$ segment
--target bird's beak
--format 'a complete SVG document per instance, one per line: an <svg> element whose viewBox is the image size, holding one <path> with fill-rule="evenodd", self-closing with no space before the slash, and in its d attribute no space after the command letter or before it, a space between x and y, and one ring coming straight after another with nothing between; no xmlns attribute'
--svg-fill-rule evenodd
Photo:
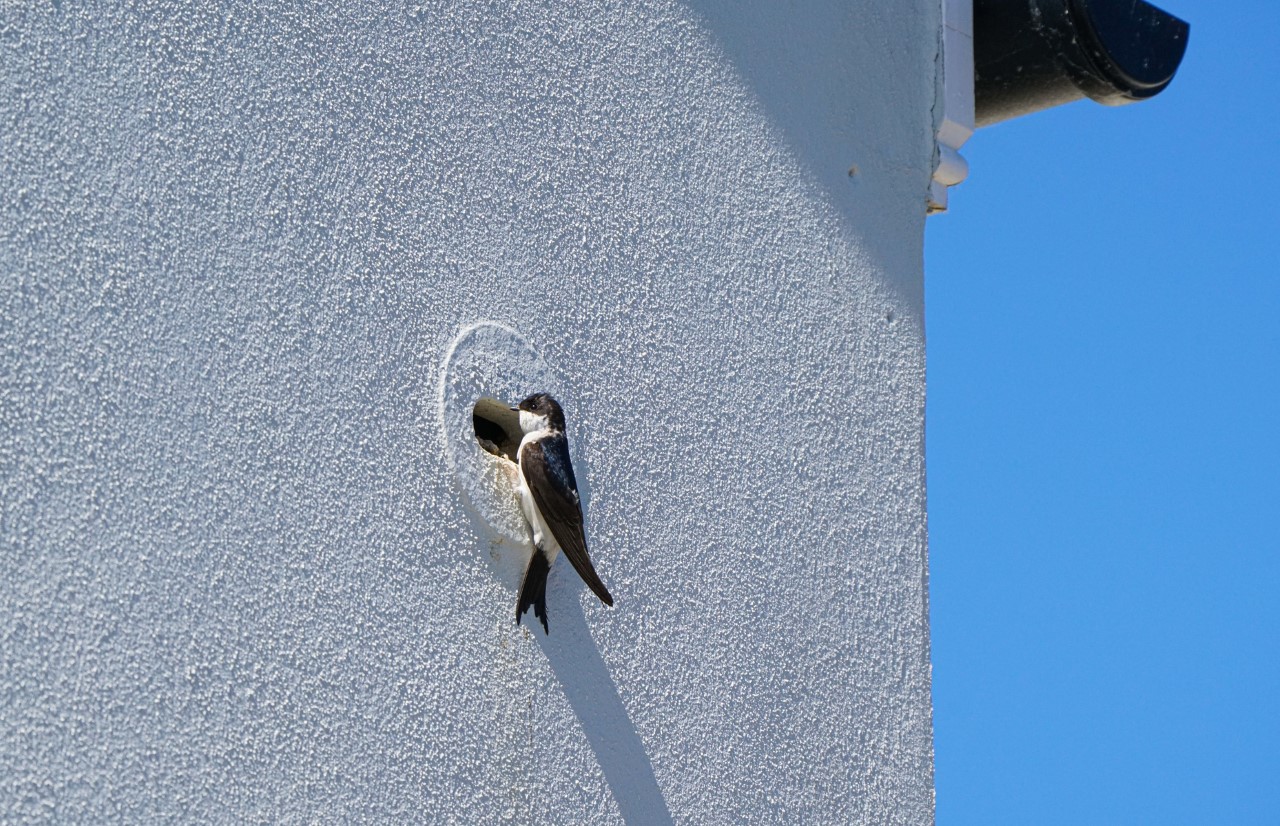
<svg viewBox="0 0 1280 826"><path fill-rule="evenodd" d="M520 412L520 408L518 407L512 407L509 409L513 412L518 413Z"/></svg>

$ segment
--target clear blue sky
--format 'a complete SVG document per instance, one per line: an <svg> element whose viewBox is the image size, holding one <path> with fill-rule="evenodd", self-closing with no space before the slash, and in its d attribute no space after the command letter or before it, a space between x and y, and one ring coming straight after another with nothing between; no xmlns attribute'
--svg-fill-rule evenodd
<svg viewBox="0 0 1280 826"><path fill-rule="evenodd" d="M951 192L951 211L927 226L928 466L938 823L942 826L1013 824L1280 824L1280 398L1280 11L1273 2L1165 0L1159 4L1192 23L1189 51L1172 86L1151 102L1113 109L1084 101L982 130L966 146L970 179Z"/></svg>

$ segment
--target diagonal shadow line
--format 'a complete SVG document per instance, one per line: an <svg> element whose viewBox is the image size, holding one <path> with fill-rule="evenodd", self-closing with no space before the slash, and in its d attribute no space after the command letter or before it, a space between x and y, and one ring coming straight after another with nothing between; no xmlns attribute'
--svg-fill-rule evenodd
<svg viewBox="0 0 1280 826"><path fill-rule="evenodd" d="M533 632L582 727L627 826L670 825L673 821L641 739L628 715L612 678L587 626L579 599L580 588L559 588L562 599L557 599L550 614L552 633L546 637L539 626ZM531 612L527 620L534 621Z"/></svg>

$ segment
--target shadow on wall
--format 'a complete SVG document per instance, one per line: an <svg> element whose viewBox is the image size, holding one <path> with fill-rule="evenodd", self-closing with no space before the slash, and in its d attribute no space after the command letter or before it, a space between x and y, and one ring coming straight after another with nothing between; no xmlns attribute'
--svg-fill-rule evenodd
<svg viewBox="0 0 1280 826"><path fill-rule="evenodd" d="M738 73L789 152L823 194L842 227L864 242L861 251L876 258L887 284L915 307L924 300L918 280L920 243L887 242L875 239L902 239L910 220L923 224L934 149L932 123L934 68L939 20L925 20L876 3L735 3L722 0L690 0L689 4Z"/></svg>
<svg viewBox="0 0 1280 826"><path fill-rule="evenodd" d="M672 816L658 786L653 768L640 737L629 718L616 687L590 633L578 597L580 588L572 588L573 598L560 600L549 611L553 633L545 636L539 628L532 633L541 648L582 727L624 820L630 826L673 823Z"/></svg>
<svg viewBox="0 0 1280 826"><path fill-rule="evenodd" d="M693 0L689 6L699 15L756 96L774 126L781 131L791 149L837 204L848 204L851 197L849 171L852 164L866 160L858 157L866 139L884 131L877 118L883 114L868 107L890 103L879 100L884 90L864 89L839 68L850 64L850 53L870 52L869 44L859 42L858 14L874 14L873 3L862 11L844 4L814 3L727 3L720 0Z"/></svg>

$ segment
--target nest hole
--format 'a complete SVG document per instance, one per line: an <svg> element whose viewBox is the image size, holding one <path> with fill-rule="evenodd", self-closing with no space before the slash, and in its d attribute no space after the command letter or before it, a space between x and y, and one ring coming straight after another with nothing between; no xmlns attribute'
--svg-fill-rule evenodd
<svg viewBox="0 0 1280 826"><path fill-rule="evenodd" d="M518 463L518 450L523 434L520 427L518 412L499 400L488 397L482 397L474 404L472 418L476 439L481 448L492 454L502 457L514 463Z"/></svg>

